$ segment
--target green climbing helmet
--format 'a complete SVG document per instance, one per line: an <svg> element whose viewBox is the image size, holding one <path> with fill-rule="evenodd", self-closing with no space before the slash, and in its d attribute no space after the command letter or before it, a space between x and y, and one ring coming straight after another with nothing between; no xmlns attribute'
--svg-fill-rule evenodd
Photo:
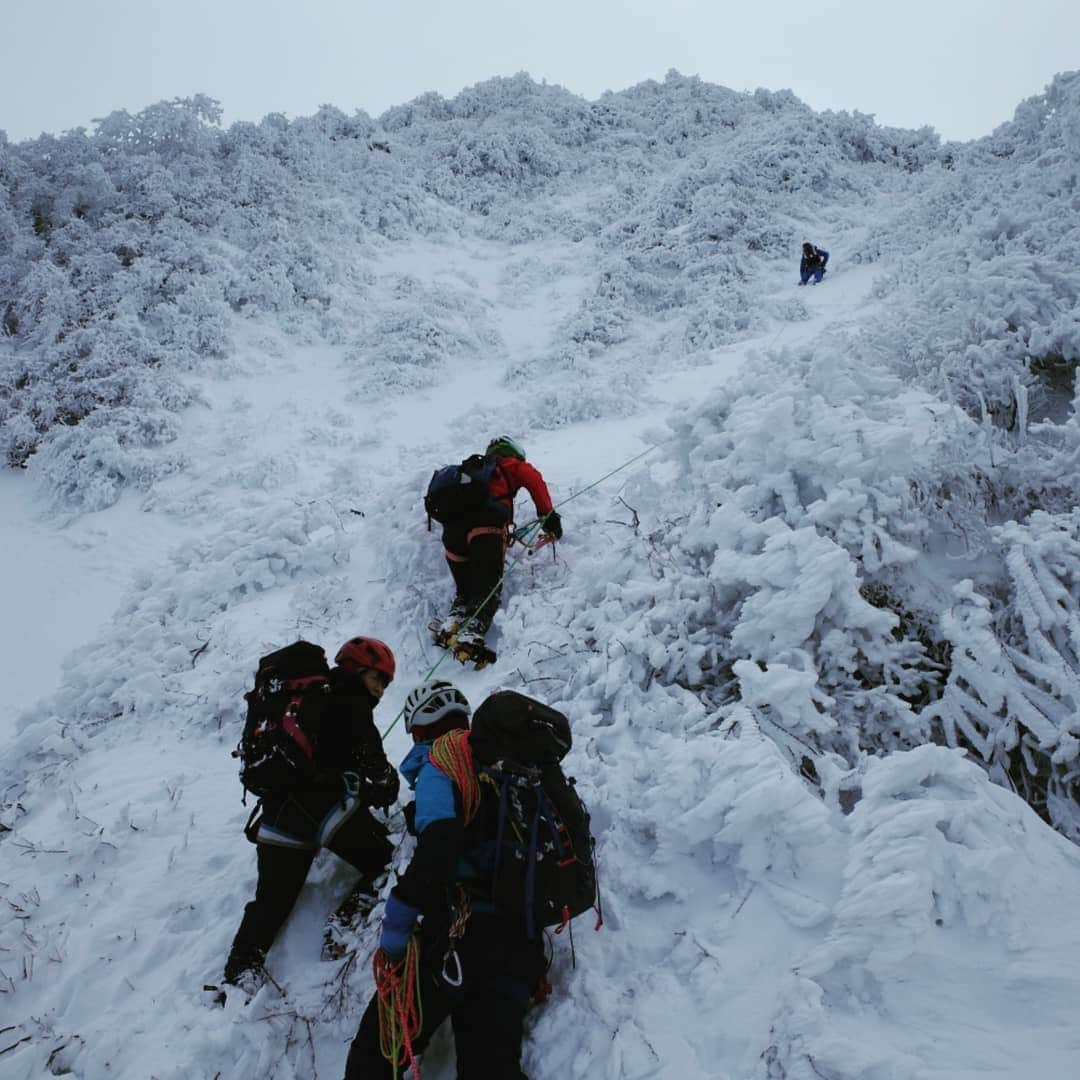
<svg viewBox="0 0 1080 1080"><path fill-rule="evenodd" d="M525 452L521 445L508 435L499 435L491 440L486 449L486 455L505 457L509 456L514 457L524 462L526 458Z"/></svg>

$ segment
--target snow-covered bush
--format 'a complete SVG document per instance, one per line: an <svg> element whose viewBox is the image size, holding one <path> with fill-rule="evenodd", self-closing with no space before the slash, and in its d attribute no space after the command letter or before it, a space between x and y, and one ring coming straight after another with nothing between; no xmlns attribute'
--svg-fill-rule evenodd
<svg viewBox="0 0 1080 1080"><path fill-rule="evenodd" d="M1014 521L993 530L995 542L1002 548L1010 586L1009 605L997 608L966 579L953 589L953 602L942 617L944 631L952 646L951 674L943 696L927 713L941 722L948 744L968 747L990 767L993 778L1019 792L1027 802L1080 841L1080 541L1080 510L1057 516L1037 511L1023 524Z"/></svg>
<svg viewBox="0 0 1080 1080"><path fill-rule="evenodd" d="M61 500L74 491L65 464L100 459L106 475L92 500L78 496L74 505L99 507L107 490L118 492L130 470L114 469L101 453L78 444L100 438L102 425L126 425L119 410L131 406L161 415L144 419L161 436L171 425L165 415L190 401L190 394L175 382L177 373L219 364L232 344L235 316L277 311L286 327L301 335L338 339L357 322L366 283L361 268L372 238L430 226L412 181L393 158L368 146L374 126L365 116L350 120L331 108L291 125L278 116L220 131L217 104L202 96L105 117L90 136L81 130L0 148L0 218L5 254L0 259L0 295L6 343L0 398L4 458L11 465L24 465L43 442L51 451L41 465ZM99 411L98 433L81 433L81 421ZM130 436L117 433L112 441L131 444ZM61 428L76 428L59 439Z"/></svg>
<svg viewBox="0 0 1080 1080"><path fill-rule="evenodd" d="M481 83L446 101L433 94L389 111L379 122L324 106L315 116L290 122L279 114L220 130L220 105L203 95L104 117L94 129L0 147L0 319L8 341L0 387L1 449L8 464L24 466L39 447L58 443L40 464L60 502L95 508L138 470L111 467L100 452L79 450L81 421L97 411L105 417L135 401L164 414L186 403L174 377L222 364L234 344L237 319L270 313L300 342L342 344L371 379L409 388L435 353L452 357L459 334L442 314L390 344L402 316L380 305L372 269L380 245L417 232L458 228L457 209L483 214L489 236L523 242L555 233L598 242L604 252L593 295L551 335L555 353L587 349L592 356L619 346L636 318L674 322L665 347L689 357L738 339L758 326L746 282L797 241L789 221L828 199L865 199L884 186L906 187L909 171L934 160L933 139L875 128L867 117L814 113L788 94L739 94L670 72L663 83L648 82L592 103L523 75ZM92 499L71 500L64 462L79 460L83 473L95 459L107 473ZM483 329L470 347L497 348L497 336ZM159 433L170 429L164 415L147 422ZM76 428L59 441L59 427Z"/></svg>

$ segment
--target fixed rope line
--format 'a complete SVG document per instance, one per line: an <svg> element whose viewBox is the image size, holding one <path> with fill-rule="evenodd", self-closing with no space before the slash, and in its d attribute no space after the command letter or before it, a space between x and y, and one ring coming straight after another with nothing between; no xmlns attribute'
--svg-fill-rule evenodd
<svg viewBox="0 0 1080 1080"><path fill-rule="evenodd" d="M501 587L506 577L524 556L532 552L524 540L519 540L523 548L506 566L495 584L484 598L474 609L474 613L467 618L459 628L458 633L465 631L476 619L477 614ZM658 446L652 445L633 457L553 506L553 510L565 505L655 450ZM543 515L514 531L515 541L523 534L527 534L541 527L547 515ZM428 682L450 653L450 649L444 649L441 655L424 677L423 682ZM390 733L404 714L404 703L391 723L382 733L382 740Z"/></svg>
<svg viewBox="0 0 1080 1080"><path fill-rule="evenodd" d="M629 466L658 448L658 446L654 444L586 486L577 491L553 506L554 511L567 504ZM541 517L533 520L520 528L516 532L527 532L535 526L542 525L545 518Z"/></svg>

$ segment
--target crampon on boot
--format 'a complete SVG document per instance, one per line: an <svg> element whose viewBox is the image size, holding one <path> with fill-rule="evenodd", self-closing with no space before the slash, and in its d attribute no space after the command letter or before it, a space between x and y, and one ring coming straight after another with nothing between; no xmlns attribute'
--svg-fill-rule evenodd
<svg viewBox="0 0 1080 1080"><path fill-rule="evenodd" d="M469 630L457 634L456 639L451 647L455 659L464 664L472 663L475 670L480 670L494 663L497 658L496 653L488 647L482 634Z"/></svg>
<svg viewBox="0 0 1080 1080"><path fill-rule="evenodd" d="M429 629L432 633L435 644L443 648L451 648L456 640L457 635L464 619L453 615L443 620L434 620L429 623Z"/></svg>

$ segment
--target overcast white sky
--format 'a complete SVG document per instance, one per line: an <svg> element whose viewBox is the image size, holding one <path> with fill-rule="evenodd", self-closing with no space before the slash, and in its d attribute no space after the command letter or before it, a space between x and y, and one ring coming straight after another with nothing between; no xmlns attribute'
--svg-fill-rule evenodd
<svg viewBox="0 0 1080 1080"><path fill-rule="evenodd" d="M350 113L359 107L374 116L431 89L447 97L478 81L523 70L592 99L649 78L662 79L669 68L738 90L789 88L812 107L872 112L881 123L915 128L929 123L946 138L967 139L985 134L1009 117L1020 100L1040 92L1056 72L1080 67L1080 0L657 0L255 0L0 0L0 126L14 141L80 126L115 109L134 111L162 99L206 93L222 102L227 122L283 111L291 117L310 114L326 102Z"/></svg>

